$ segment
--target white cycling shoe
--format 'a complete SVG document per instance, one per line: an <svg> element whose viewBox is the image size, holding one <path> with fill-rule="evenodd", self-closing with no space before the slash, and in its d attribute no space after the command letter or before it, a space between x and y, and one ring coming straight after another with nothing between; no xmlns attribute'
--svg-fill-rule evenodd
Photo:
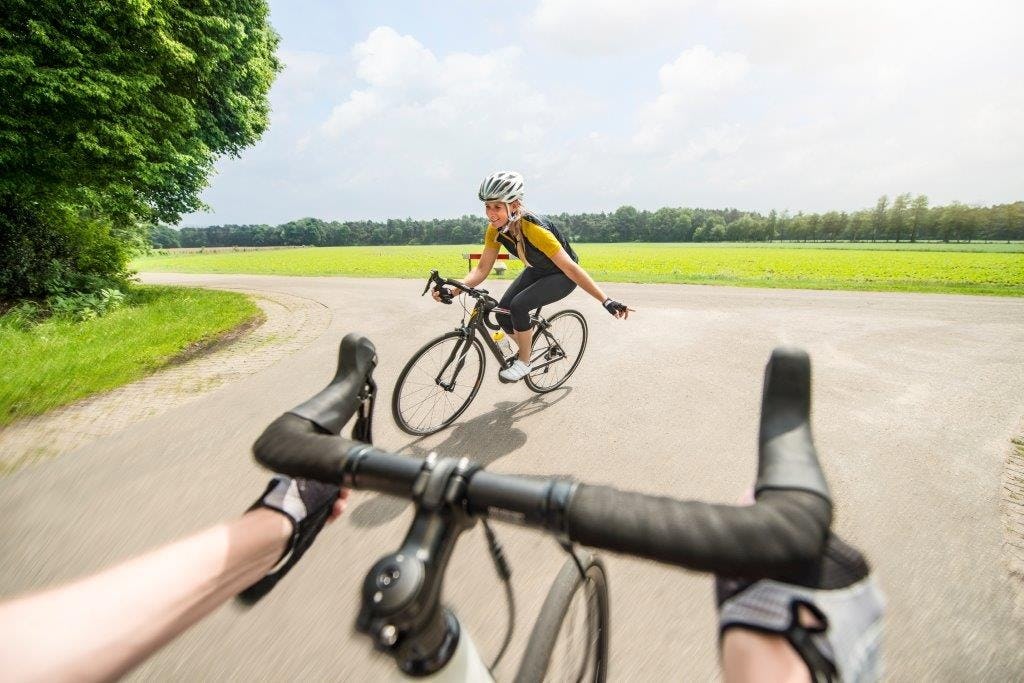
<svg viewBox="0 0 1024 683"><path fill-rule="evenodd" d="M504 370L500 371L499 375L501 379L507 382L512 382L519 381L530 372L531 366L517 358L512 365Z"/></svg>

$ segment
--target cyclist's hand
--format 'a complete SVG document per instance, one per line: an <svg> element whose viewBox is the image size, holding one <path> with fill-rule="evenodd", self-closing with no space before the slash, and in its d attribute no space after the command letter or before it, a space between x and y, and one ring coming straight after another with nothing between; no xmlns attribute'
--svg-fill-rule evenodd
<svg viewBox="0 0 1024 683"><path fill-rule="evenodd" d="M444 287L433 287L431 294L435 301L447 304L451 304L456 290Z"/></svg>
<svg viewBox="0 0 1024 683"><path fill-rule="evenodd" d="M348 490L313 480L297 479L277 475L270 481L266 490L250 509L267 508L281 512L293 523L293 533L281 559L272 571L262 579L239 594L239 598L246 603L253 604L269 592L284 575L298 562L327 522L337 517L343 512L348 496Z"/></svg>
<svg viewBox="0 0 1024 683"><path fill-rule="evenodd" d="M606 298L603 303L604 308L611 314L617 318L627 319L630 312L635 312L634 309L629 308L625 305L610 298Z"/></svg>
<svg viewBox="0 0 1024 683"><path fill-rule="evenodd" d="M872 577L868 563L861 553L830 532L820 563L810 568L800 585L771 580L752 581L739 577L716 576L716 595L724 657L728 657L728 647L735 647L724 640L729 628L749 629L761 633L774 633L785 638L808 667L813 670L811 680L878 680L881 627L884 610L884 600ZM751 490L739 503L752 504L755 499Z"/></svg>

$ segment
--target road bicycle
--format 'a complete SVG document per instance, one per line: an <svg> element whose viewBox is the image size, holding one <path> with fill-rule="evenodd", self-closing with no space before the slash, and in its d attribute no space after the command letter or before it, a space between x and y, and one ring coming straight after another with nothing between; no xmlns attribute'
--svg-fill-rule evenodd
<svg viewBox="0 0 1024 683"><path fill-rule="evenodd" d="M395 422L404 432L418 436L433 434L450 425L468 408L480 388L486 368L485 348L489 350L498 363L499 372L513 363L516 357L509 342L501 343L504 332L492 318L499 303L484 290L469 287L458 281L442 278L435 269L430 274L423 295L433 288L440 292L442 301L450 305L454 299L445 287L457 288L476 301L472 309L464 307L465 314L459 327L428 342L413 355L399 375L392 397L392 411ZM545 393L561 387L578 367L587 345L588 327L582 314L574 310L561 310L547 318L541 316L539 307L530 315L534 330L531 353L531 370L523 380L533 392Z"/></svg>
<svg viewBox="0 0 1024 683"><path fill-rule="evenodd" d="M600 560L575 545L599 548L704 572L786 581L820 563L831 523L832 501L816 455L809 426L810 362L804 351L776 348L766 368L762 399L755 504L743 508L686 501L576 482L570 479L490 473L470 460L430 455L424 459L385 452L372 446L372 419L376 387L371 376L378 358L371 341L353 332L342 339L336 376L323 391L271 423L253 446L257 461L273 471L412 500L416 511L402 546L378 560L365 577L356 628L397 663L396 678L448 682L493 680L469 634L440 598L448 564L460 536L480 522L509 596L508 565L487 520L500 520L552 533L570 555L550 590L517 671L516 681L539 681L551 674L553 665L568 679L603 681L608 677L609 613L607 578ZM354 414L356 418L350 440L339 435ZM574 603L582 607L581 615L566 617ZM514 621L514 604L510 602L510 628ZM509 630L499 658L512 637Z"/></svg>

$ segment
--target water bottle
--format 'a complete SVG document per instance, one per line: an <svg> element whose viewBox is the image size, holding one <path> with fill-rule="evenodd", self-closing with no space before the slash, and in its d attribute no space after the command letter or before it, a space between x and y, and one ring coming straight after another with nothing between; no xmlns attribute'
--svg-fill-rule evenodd
<svg viewBox="0 0 1024 683"><path fill-rule="evenodd" d="M499 330L492 333L492 338L497 345L502 354L503 358L507 360L515 355L515 354L508 337L503 330Z"/></svg>

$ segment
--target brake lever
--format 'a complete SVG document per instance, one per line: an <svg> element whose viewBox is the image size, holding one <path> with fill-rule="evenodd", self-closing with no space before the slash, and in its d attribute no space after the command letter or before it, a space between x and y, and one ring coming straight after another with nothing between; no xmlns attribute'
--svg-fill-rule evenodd
<svg viewBox="0 0 1024 683"><path fill-rule="evenodd" d="M431 284L437 282L439 279L439 274L437 270L432 270L429 276L426 284L421 296L424 296L430 289Z"/></svg>
<svg viewBox="0 0 1024 683"><path fill-rule="evenodd" d="M438 271L432 269L424 290L421 294L423 297L431 288L431 284L434 284L434 290L439 293L442 304L453 304L453 297L444 286L444 282L439 276Z"/></svg>

